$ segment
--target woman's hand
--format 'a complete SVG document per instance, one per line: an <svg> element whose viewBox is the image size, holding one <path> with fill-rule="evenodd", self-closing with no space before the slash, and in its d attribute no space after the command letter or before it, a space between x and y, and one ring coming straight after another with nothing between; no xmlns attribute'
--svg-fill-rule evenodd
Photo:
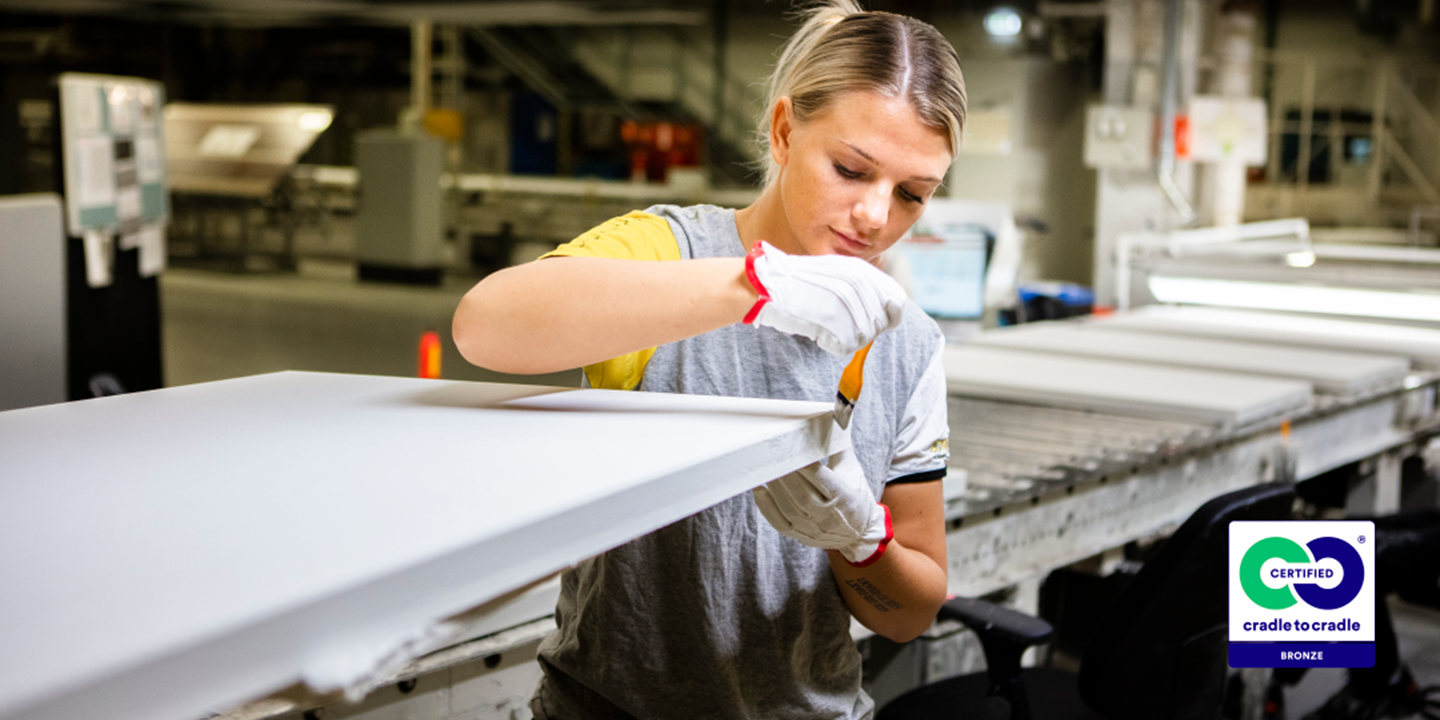
<svg viewBox="0 0 1440 720"><path fill-rule="evenodd" d="M852 564L837 551L828 551L831 568L842 596L852 613L863 625L895 642L908 642L930 627L946 597L946 573L947 563L943 492L943 482L935 481L887 485L880 499L889 508L894 536L880 559L864 568Z"/></svg>
<svg viewBox="0 0 1440 720"><path fill-rule="evenodd" d="M823 349L837 356L846 357L867 345L883 332L901 323L907 295L898 283L873 265L858 258L839 255L788 255L764 241L758 241L746 258L747 277L760 298L744 322L771 327L780 331L809 338Z"/></svg>
<svg viewBox="0 0 1440 720"><path fill-rule="evenodd" d="M888 508L877 501L852 450L846 450L788 474L752 491L756 504L769 523L780 533L811 547L838 550L850 564L862 567L872 564L882 556L893 536Z"/></svg>
<svg viewBox="0 0 1440 720"><path fill-rule="evenodd" d="M878 503L860 467L847 449L829 459L798 470L751 491L758 508L776 531L809 546L827 550L839 590L852 614L870 629L896 642L907 642L929 628L946 596L946 546L942 482L938 481L887 486Z"/></svg>

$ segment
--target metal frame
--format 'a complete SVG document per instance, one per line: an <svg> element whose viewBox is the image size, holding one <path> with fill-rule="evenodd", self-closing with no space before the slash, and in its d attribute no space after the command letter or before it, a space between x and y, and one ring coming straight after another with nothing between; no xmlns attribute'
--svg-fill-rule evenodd
<svg viewBox="0 0 1440 720"><path fill-rule="evenodd" d="M1380 203L1386 189L1399 185L1394 178L1386 179L1391 159L1418 195L1431 203L1440 202L1440 190L1436 189L1437 178L1425 171L1427 158L1413 158L1392 128L1398 124L1413 123L1416 131L1435 137L1440 131L1440 125L1406 84L1400 73L1407 71L1415 82L1436 83L1435 66L1410 64L1402 68L1388 60L1360 61L1349 58L1257 48L1254 59L1255 66L1268 75L1283 67L1299 72L1298 97L1270 97L1269 147L1266 173L1268 186L1293 192L1294 199L1302 201L1310 194L1317 192L1309 183L1309 170L1316 158L1312 142L1316 105L1325 105L1315 96L1337 72L1364 73L1374 94L1368 100L1372 118L1367 126L1342 128L1337 105L1327 125L1330 134L1329 151L1333 169L1342 150L1337 144L1348 129L1367 134L1372 138L1372 155L1363 187L1357 186L1372 203ZM1297 133L1296 177L1290 181L1280 178L1283 135ZM1293 102L1298 103L1299 118L1295 120L1284 119L1285 108ZM1423 75L1431 76L1428 80L1418 80ZM1300 211L1286 208L1285 213Z"/></svg>
<svg viewBox="0 0 1440 720"><path fill-rule="evenodd" d="M1084 467L1055 466L1049 479L1018 478L1003 492L981 487L953 503L948 534L950 591L957 594L982 595L1030 579L1145 536L1168 532L1208 499L1228 491L1276 479L1304 479L1353 462L1385 455L1440 434L1440 417L1435 414L1436 376L1413 377L1407 388L1385 391L1354 401L1322 401L1304 415L1237 432L1203 435L1198 428L1180 432L1135 454L1090 458ZM1398 508L1398 482L1380 482L1376 508Z"/></svg>

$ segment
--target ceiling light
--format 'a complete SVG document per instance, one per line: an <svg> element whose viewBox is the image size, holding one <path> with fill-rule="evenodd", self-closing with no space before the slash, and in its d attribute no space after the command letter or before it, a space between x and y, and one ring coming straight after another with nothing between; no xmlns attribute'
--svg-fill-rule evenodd
<svg viewBox="0 0 1440 720"><path fill-rule="evenodd" d="M328 128L332 120L331 113L324 111L308 111L299 115L297 122L298 126L301 130L313 132L320 132Z"/></svg>
<svg viewBox="0 0 1440 720"><path fill-rule="evenodd" d="M984 17L984 26L987 33L992 36L1008 38L1018 35L1022 28L1022 20L1020 16L1013 8L1001 7L992 10Z"/></svg>
<svg viewBox="0 0 1440 720"><path fill-rule="evenodd" d="M1316 256L1314 252L1310 250L1294 252L1286 254L1285 261L1289 266L1297 268L1305 268L1313 266L1316 261Z"/></svg>
<svg viewBox="0 0 1440 720"><path fill-rule="evenodd" d="M1296 285L1195 278L1150 277L1149 288L1159 302L1352 316L1363 317L1440 322L1440 295L1417 292L1398 292L1351 288Z"/></svg>

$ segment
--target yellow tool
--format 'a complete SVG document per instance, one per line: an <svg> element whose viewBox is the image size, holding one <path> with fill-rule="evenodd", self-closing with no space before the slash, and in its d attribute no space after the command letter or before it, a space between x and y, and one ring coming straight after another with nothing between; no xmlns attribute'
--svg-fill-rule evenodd
<svg viewBox="0 0 1440 720"><path fill-rule="evenodd" d="M843 372L837 393L834 411L834 418L842 429L847 429L855 406L858 402L863 385L863 369L867 355L873 345L873 341L856 353Z"/></svg>

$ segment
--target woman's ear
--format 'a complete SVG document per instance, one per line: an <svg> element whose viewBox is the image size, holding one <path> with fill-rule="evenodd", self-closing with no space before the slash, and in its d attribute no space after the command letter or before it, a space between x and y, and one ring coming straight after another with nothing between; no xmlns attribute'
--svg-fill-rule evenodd
<svg viewBox="0 0 1440 720"><path fill-rule="evenodd" d="M791 134L794 128L793 109L790 97L786 96L779 99L772 110L769 142L772 159L777 165L783 166L787 163Z"/></svg>

